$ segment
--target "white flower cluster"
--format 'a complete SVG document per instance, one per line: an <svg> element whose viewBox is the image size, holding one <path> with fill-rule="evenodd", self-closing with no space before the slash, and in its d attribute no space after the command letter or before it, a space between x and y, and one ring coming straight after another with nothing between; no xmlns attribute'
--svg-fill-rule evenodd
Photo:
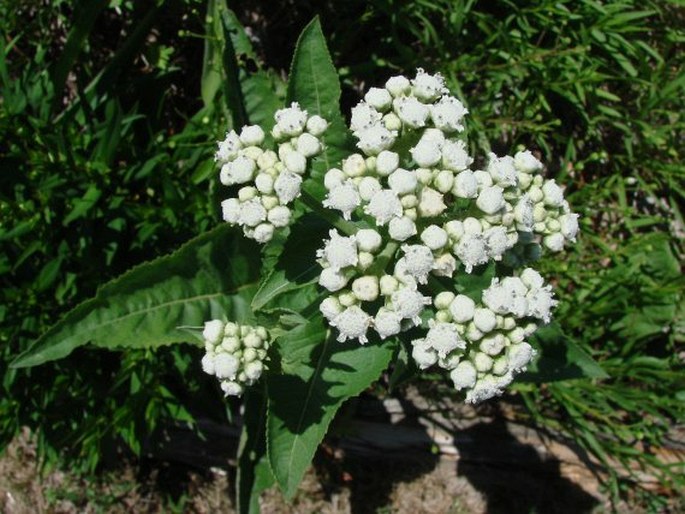
<svg viewBox="0 0 685 514"><path fill-rule="evenodd" d="M523 339L534 331L537 320L548 323L554 302L550 289L533 269L526 269L521 276L496 279L484 293L480 307L464 296L443 292L432 298L428 283L431 275L451 278L459 268L470 274L476 266L503 259L510 266L519 266L540 252L539 240L549 251L561 251L567 241L574 241L578 230L577 215L572 214L558 184L539 175L543 164L529 151L520 151L513 157L491 155L485 170L471 170L474 160L468 153L464 140L456 139L468 111L459 100L449 95L440 75L429 75L420 69L413 80L400 76L389 78L384 88L371 88L362 102L353 108L350 127L362 153L352 154L325 175L326 196L323 207L339 210L346 220L361 219L376 227L360 229L352 235L342 235L333 229L318 256L323 269L318 283L332 293L319 307L331 326L338 328L338 341L353 339L366 344L370 328L383 339L427 322L429 330L424 338L414 341L414 357L421 368L436 364L450 371L457 387L466 391L468 401L477 402L498 394L511 380L515 372L525 369L534 351ZM454 314L462 308L473 311L470 316ZM437 314L428 308L434 304Z"/></svg>
<svg viewBox="0 0 685 514"><path fill-rule="evenodd" d="M412 342L412 355L420 370L436 365L448 371L456 389L466 391L466 402L477 403L500 394L512 381L515 374L524 371L536 352L525 339L534 333L540 322L549 322L551 308L556 304L549 285L545 286L541 275L531 268L527 268L518 276L494 279L489 287L483 291L481 300L478 304L468 296L445 291L435 297L436 318L429 320L429 328L425 336Z"/></svg>
<svg viewBox="0 0 685 514"><path fill-rule="evenodd" d="M288 206L300 195L301 185L309 160L322 151L322 144L319 138L327 130L328 122L319 116L310 116L294 102L290 107L277 111L274 116L276 123L271 133L278 145L277 151L263 148L266 136L262 128L256 125L243 127L239 135L234 130L228 133L224 141L219 142L216 159L221 166L220 180L225 186L241 185L237 196L222 201L222 213L224 221L242 226L244 234L260 243L265 243L271 240L276 229L288 226L291 220L291 210Z"/></svg>
<svg viewBox="0 0 685 514"><path fill-rule="evenodd" d="M203 333L203 337L205 341L205 354L202 359L202 367L204 372L217 377L220 381L221 387L226 396L240 396L243 392L245 387L253 384L259 379L265 367L265 362L270 344L268 331L263 327L255 327L217 320L205 322Z"/></svg>

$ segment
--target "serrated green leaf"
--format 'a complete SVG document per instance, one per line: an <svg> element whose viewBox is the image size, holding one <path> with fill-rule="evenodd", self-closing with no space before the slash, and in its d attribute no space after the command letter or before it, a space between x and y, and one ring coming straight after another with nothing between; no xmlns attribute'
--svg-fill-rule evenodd
<svg viewBox="0 0 685 514"><path fill-rule="evenodd" d="M517 380L525 382L543 383L564 380L584 378L608 378L609 376L593 358L574 341L564 334L556 322L539 329L531 339L531 343L538 348L540 355Z"/></svg>
<svg viewBox="0 0 685 514"><path fill-rule="evenodd" d="M345 400L357 395L370 385L388 365L394 352L394 344L389 340L362 346L355 342L338 343L327 331L321 316L317 315L306 324L295 328L277 340L277 350L281 359L282 373L270 375L267 384L269 398L267 428L267 450L270 464L276 480L286 497L292 497L324 436L333 417Z"/></svg>
<svg viewBox="0 0 685 514"><path fill-rule="evenodd" d="M243 321L251 317L250 303L259 273L259 251L255 244L243 239L237 230L223 225L187 243L172 254L141 265L102 287L93 298L83 303L70 312L12 363L12 367L30 367L67 356L76 348L90 343L105 348L125 347L146 348L187 341L188 335L178 327L200 325L207 320L221 318Z"/></svg>
<svg viewBox="0 0 685 514"><path fill-rule="evenodd" d="M322 138L324 145L324 151L313 163L310 178L303 183L303 188L320 202L326 194L322 178L326 171L338 165L342 159L348 155L353 146L340 110L340 100L341 92L339 78L330 56L318 17L305 27L297 41L290 72L287 93L287 104L297 102L311 115L317 114L329 121L329 126Z"/></svg>

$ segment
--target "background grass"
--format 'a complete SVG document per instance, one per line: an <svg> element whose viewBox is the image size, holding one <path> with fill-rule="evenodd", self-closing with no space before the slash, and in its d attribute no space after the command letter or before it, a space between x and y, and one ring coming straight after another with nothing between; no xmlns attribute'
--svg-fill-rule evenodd
<svg viewBox="0 0 685 514"><path fill-rule="evenodd" d="M554 278L560 302L556 318L568 337L596 358L611 377L604 381L576 380L539 385L519 383L506 400L523 402L530 422L567 433L608 466L614 494L637 494L633 482L612 471L617 460L633 473L643 468L659 475L665 495L683 489L682 469L663 466L653 455L673 426L685 419L683 235L685 71L685 11L680 1L461 1L455 0L235 1L229 3L249 30L259 57L240 59L245 73L260 65L272 70L273 87L281 88L297 34L314 14L319 14L343 83L343 113L357 102L364 90L399 72L411 74L417 66L442 73L470 110L468 135L474 152L513 153L521 144L539 153L551 176L568 185L567 198L581 216L582 238L568 254L540 263L546 275ZM199 373L198 354L191 348L176 347L153 353L131 351L118 354L83 350L62 361L30 370L8 370L7 363L70 307L92 295L99 285L141 261L163 254L218 222L212 151L231 119L212 92L214 19L206 19L207 2L196 0L81 2L26 0L18 7L0 3L0 377L0 441L6 444L23 424L37 429L46 463L66 458L85 470L95 470L100 463L118 459L118 447L136 452L159 425L200 415L225 420L229 414L215 386ZM652 496L649 504L658 509L660 497Z"/></svg>

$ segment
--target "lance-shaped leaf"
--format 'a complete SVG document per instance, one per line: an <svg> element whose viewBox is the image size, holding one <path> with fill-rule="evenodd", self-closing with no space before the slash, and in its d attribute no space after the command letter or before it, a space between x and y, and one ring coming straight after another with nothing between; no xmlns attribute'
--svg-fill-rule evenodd
<svg viewBox="0 0 685 514"><path fill-rule="evenodd" d="M237 230L223 225L189 242L174 253L141 265L102 287L93 298L77 306L13 362L12 367L28 367L65 357L76 348L90 343L97 346L109 348L122 347L146 348L187 341L189 334L178 327L185 326L201 326L204 321L221 318L246 322L252 317L250 304L259 274L259 251L255 244L244 239Z"/></svg>
<svg viewBox="0 0 685 514"><path fill-rule="evenodd" d="M287 497L292 497L324 436L332 419L345 400L357 395L370 385L388 365L393 353L394 345L389 341L360 345L357 341L340 343L328 334L321 315L317 315L307 323L297 327L278 339L277 347L281 360L282 373L270 375L267 384L269 398L267 428L267 449L272 471L281 489Z"/></svg>

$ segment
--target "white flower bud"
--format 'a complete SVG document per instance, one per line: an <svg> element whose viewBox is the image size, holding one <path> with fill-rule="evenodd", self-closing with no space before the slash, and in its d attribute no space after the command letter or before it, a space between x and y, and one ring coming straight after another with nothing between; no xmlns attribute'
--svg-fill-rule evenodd
<svg viewBox="0 0 685 514"><path fill-rule="evenodd" d="M335 292L340 290L346 286L348 282L348 280L344 274L337 268L324 268L320 274L318 284L331 292Z"/></svg>
<svg viewBox="0 0 685 514"><path fill-rule="evenodd" d="M267 195L265 195L261 197L261 202L264 207L267 211L269 211L279 205L279 199L275 196Z"/></svg>
<svg viewBox="0 0 685 514"><path fill-rule="evenodd" d="M380 279L380 288L382 296L389 296L396 291L399 287L399 282L396 278L391 275L383 275Z"/></svg>
<svg viewBox="0 0 685 514"><path fill-rule="evenodd" d="M234 224L238 223L238 221L240 214L240 208L241 208L239 200L235 198L230 198L221 202L222 212L222 216L223 220L229 223Z"/></svg>
<svg viewBox="0 0 685 514"><path fill-rule="evenodd" d="M488 371L492 368L494 362L492 358L488 355L482 352L478 352L471 356L471 360L475 367L478 372L484 373Z"/></svg>
<svg viewBox="0 0 685 514"><path fill-rule="evenodd" d="M371 106L379 111L385 111L389 109L392 103L392 97L386 88L381 88L371 87L363 99Z"/></svg>
<svg viewBox="0 0 685 514"><path fill-rule="evenodd" d="M458 220L451 220L444 225L444 228L449 237L454 241L458 241L465 233L464 226L462 222Z"/></svg>
<svg viewBox="0 0 685 514"><path fill-rule="evenodd" d="M324 185L328 191L341 184L348 179L346 175L342 170L336 168L332 168L325 173L324 180Z"/></svg>
<svg viewBox="0 0 685 514"><path fill-rule="evenodd" d="M373 196L368 204L364 209L365 213L374 217L376 220L377 225L383 226L393 218L402 216L403 209L396 192L389 190L381 190Z"/></svg>
<svg viewBox="0 0 685 514"><path fill-rule="evenodd" d="M221 343L221 347L225 352L230 353L235 353L240 349L241 345L241 341L236 335L230 336L226 335L223 339Z"/></svg>
<svg viewBox="0 0 685 514"><path fill-rule="evenodd" d="M393 131L398 131L402 129L402 121L394 112L390 112L383 116L382 122L386 129Z"/></svg>
<svg viewBox="0 0 685 514"><path fill-rule="evenodd" d="M482 170L478 170L472 173L478 184L480 189L486 188L491 186L494 184L493 180L491 176L488 172Z"/></svg>
<svg viewBox="0 0 685 514"><path fill-rule="evenodd" d="M436 127L446 132L463 131L464 127L462 121L468 111L458 99L450 96L443 96L438 102L430 107L431 117Z"/></svg>
<svg viewBox="0 0 685 514"><path fill-rule="evenodd" d="M436 142L422 138L413 149L409 149L412 157L419 167L430 168L437 164L441 160L442 156L439 145Z"/></svg>
<svg viewBox="0 0 685 514"><path fill-rule="evenodd" d="M265 135L263 130L260 126L256 125L250 126L244 126L241 131L240 138L241 143L245 146L259 146L263 143Z"/></svg>
<svg viewBox="0 0 685 514"><path fill-rule="evenodd" d="M339 210L342 212L344 219L349 220L353 211L361 202L360 196L354 183L349 180L330 189L325 199L322 204L325 207Z"/></svg>
<svg viewBox="0 0 685 514"><path fill-rule="evenodd" d="M436 309L445 310L449 309L450 305L455 298L455 294L450 291L444 291L437 294L434 299L434 305Z"/></svg>
<svg viewBox="0 0 685 514"><path fill-rule="evenodd" d="M535 173L543 168L543 164L528 150L517 152L514 157L514 164L517 170L522 173L529 174Z"/></svg>
<svg viewBox="0 0 685 514"><path fill-rule="evenodd" d="M325 132L328 127L328 122L323 118L317 115L314 115L308 119L306 125L307 131L311 134L316 137L321 136Z"/></svg>
<svg viewBox="0 0 685 514"><path fill-rule="evenodd" d="M352 154L347 158L342 161L342 170L347 176L351 178L363 176L366 171L366 163L364 157L360 154Z"/></svg>
<svg viewBox="0 0 685 514"><path fill-rule="evenodd" d="M357 304L357 299L351 292L347 291L339 294L338 299L340 303L343 307L350 307Z"/></svg>
<svg viewBox="0 0 685 514"><path fill-rule="evenodd" d="M432 102L438 99L442 94L448 92L444 85L444 80L441 74L430 75L420 68L418 68L416 77L411 81L413 94L422 101L428 102Z"/></svg>
<svg viewBox="0 0 685 514"><path fill-rule="evenodd" d="M276 227L280 228L288 226L290 222L291 216L291 212L289 208L285 206L276 206L268 211L267 218L270 223Z"/></svg>
<svg viewBox="0 0 685 514"><path fill-rule="evenodd" d="M369 268L373 263L375 259L373 254L366 252L359 252L358 268L363 271Z"/></svg>
<svg viewBox="0 0 685 514"><path fill-rule="evenodd" d="M272 239L274 232L274 226L269 223L260 223L254 230L253 239L259 243L264 244Z"/></svg>
<svg viewBox="0 0 685 514"><path fill-rule="evenodd" d="M226 396L241 396L244 390L242 386L238 383L234 381L222 381L220 384L222 390Z"/></svg>
<svg viewBox="0 0 685 514"><path fill-rule="evenodd" d="M245 365L245 374L249 381L253 382L259 379L261 375L264 368L263 363L257 360L253 360L255 361L250 362Z"/></svg>
<svg viewBox="0 0 685 514"><path fill-rule="evenodd" d="M411 319L415 326L421 323L420 315L426 305L430 305L431 301L430 297L425 297L418 291L411 287L402 287L392 294L391 301L395 311L402 319Z"/></svg>
<svg viewBox="0 0 685 514"><path fill-rule="evenodd" d="M463 222L464 234L468 235L482 234L482 228L481 221L476 218L472 217L467 217Z"/></svg>
<svg viewBox="0 0 685 514"><path fill-rule="evenodd" d="M361 199L367 202L372 198L374 194L380 191L382 187L379 181L374 177L363 177L358 185L358 189Z"/></svg>
<svg viewBox="0 0 685 514"><path fill-rule="evenodd" d="M449 253L444 253L435 258L434 264L433 275L439 276L452 277L457 266L457 262L453 255Z"/></svg>
<svg viewBox="0 0 685 514"><path fill-rule="evenodd" d="M441 170L437 175L434 180L434 184L436 189L440 192L444 194L450 192L454 184L454 176L452 172L448 170Z"/></svg>
<svg viewBox="0 0 685 514"><path fill-rule="evenodd" d="M396 192L399 195L403 195L413 193L416 189L418 182L416 172L398 168L388 176L388 184L392 190Z"/></svg>
<svg viewBox="0 0 685 514"><path fill-rule="evenodd" d="M302 176L284 170L284 172L280 173L274 184L274 189L281 203L286 204L291 202L300 195L300 190L302 182Z"/></svg>
<svg viewBox="0 0 685 514"><path fill-rule="evenodd" d="M417 339L412 342L412 357L416 363L418 368L423 370L435 364L438 360L438 355L431 347L429 343L424 339Z"/></svg>
<svg viewBox="0 0 685 514"><path fill-rule="evenodd" d="M278 155L274 151L268 150L262 153L257 159L257 165L260 170L266 170L274 167L278 161Z"/></svg>
<svg viewBox="0 0 685 514"><path fill-rule="evenodd" d="M372 318L358 306L354 305L347 308L337 315L331 323L331 325L337 328L339 332L338 341L343 342L349 339L358 339L361 345L369 341L366 335L368 328L371 324Z"/></svg>
<svg viewBox="0 0 685 514"><path fill-rule="evenodd" d="M382 339L384 339L390 336L398 334L401 330L401 318L393 311L382 306L378 311L373 321L373 325L376 331Z"/></svg>
<svg viewBox="0 0 685 514"><path fill-rule="evenodd" d="M542 320L547 324L551 319L551 310L557 303L553 298L553 294L550 287L545 287L531 292L526 297L528 305L528 314Z"/></svg>
<svg viewBox="0 0 685 514"><path fill-rule="evenodd" d="M519 200L514 208L514 215L517 222L520 226L520 230L530 232L532 229L534 222L534 215L533 204L528 195L524 195Z"/></svg>
<svg viewBox="0 0 685 514"><path fill-rule="evenodd" d="M521 272L520 277L521 281L530 289L537 289L542 288L544 284L544 280L540 273L535 270L531 268L526 268Z"/></svg>
<svg viewBox="0 0 685 514"><path fill-rule="evenodd" d="M296 150L305 157L309 158L314 156L321 152L321 144L318 138L309 133L302 133L298 138L296 144Z"/></svg>
<svg viewBox="0 0 685 514"><path fill-rule="evenodd" d="M376 230L370 229L359 229L355 235L356 240L359 250L366 252L374 253L378 251L382 243L382 237Z"/></svg>
<svg viewBox="0 0 685 514"><path fill-rule="evenodd" d="M226 185L241 184L249 181L253 179L256 168L256 164L254 160L242 155L240 155L233 160L229 162L222 167L220 174L220 180L222 184Z"/></svg>
<svg viewBox="0 0 685 514"><path fill-rule="evenodd" d="M429 330L425 338L426 343L435 350L440 358L445 358L448 354L457 349L466 349L466 343L458 334L456 325L452 323L435 322L431 322Z"/></svg>
<svg viewBox="0 0 685 514"><path fill-rule="evenodd" d="M259 200L255 198L242 203L240 209L238 220L238 224L250 227L255 227L265 220L267 212Z"/></svg>
<svg viewBox="0 0 685 514"><path fill-rule="evenodd" d="M475 385L477 377L477 371L471 362L467 361L462 361L451 371L450 376L451 379L454 383L455 388L458 390L470 388Z"/></svg>
<svg viewBox="0 0 685 514"><path fill-rule="evenodd" d="M439 216L447 207L443 200L443 195L434 189L427 187L423 187L419 196L419 204L418 209L421 216L428 217L432 217Z"/></svg>
<svg viewBox="0 0 685 514"><path fill-rule="evenodd" d="M213 344L219 344L224 334L224 329L225 325L223 321L219 320L213 320L204 323L204 327L202 335L205 340Z"/></svg>
<svg viewBox="0 0 685 514"><path fill-rule="evenodd" d="M402 207L405 209L412 209L418 206L418 199L415 195L411 194L409 194L402 197L401 200Z"/></svg>
<svg viewBox="0 0 685 514"><path fill-rule="evenodd" d="M257 189L251 186L247 186L242 188L238 191L238 198L241 202L245 202L249 200L255 199L258 195Z"/></svg>
<svg viewBox="0 0 685 514"><path fill-rule="evenodd" d="M400 97L393 100L393 107L395 112L402 122L405 125L411 128L421 128L425 126L428 117L430 113L428 106L423 104L415 97Z"/></svg>
<svg viewBox="0 0 685 514"><path fill-rule="evenodd" d="M493 186L482 189L476 201L477 207L487 214L494 214L503 208L505 204L502 187L497 186Z"/></svg>
<svg viewBox="0 0 685 514"><path fill-rule="evenodd" d="M495 329L497 323L495 313L488 309L484 308L476 308L474 314L473 320L474 324L478 330L484 333L488 333Z"/></svg>
<svg viewBox="0 0 685 514"><path fill-rule="evenodd" d="M475 302L470 298L465 295L461 294L455 297L449 307L450 312L455 322L462 324L466 323L473 319L475 312Z"/></svg>
<svg viewBox="0 0 685 514"><path fill-rule="evenodd" d="M473 159L468 155L465 142L460 140L455 141L451 140L446 140L441 149L442 155L442 165L446 169L458 172L465 170L473 163Z"/></svg>
<svg viewBox="0 0 685 514"><path fill-rule="evenodd" d="M359 301L365 301L369 302L374 301L378 298L379 292L379 282L377 277L368 275L358 278L352 282L352 291Z"/></svg>
<svg viewBox="0 0 685 514"><path fill-rule="evenodd" d="M515 239L513 245L508 235L507 230L501 226L494 226L483 232L483 235L485 239L489 256L495 260L500 260L505 251L515 244Z"/></svg>
<svg viewBox="0 0 685 514"><path fill-rule="evenodd" d="M569 213L563 215L559 218L561 234L568 240L575 242L577 233L579 229L578 220L578 214Z"/></svg>
<svg viewBox="0 0 685 514"><path fill-rule="evenodd" d="M417 233L416 225L413 220L405 216L398 218L394 218L390 220L388 230L391 238L397 241L404 241Z"/></svg>
<svg viewBox="0 0 685 514"><path fill-rule="evenodd" d="M478 194L478 183L473 172L466 170L459 173L455 178L452 193L459 198L475 198Z"/></svg>
<svg viewBox="0 0 685 514"><path fill-rule="evenodd" d="M507 355L510 367L514 370L519 371L524 371L534 355L534 350L528 343L522 342L522 343L514 345L510 347Z"/></svg>
<svg viewBox="0 0 685 514"><path fill-rule="evenodd" d="M322 301L319 308L323 315L326 319L331 320L338 314L342 312L343 308L339 301L336 297L330 296L332 297L328 297Z"/></svg>
<svg viewBox="0 0 685 514"><path fill-rule="evenodd" d="M283 162L286 167L286 169L293 173L301 175L305 172L307 163L306 157L298 151L292 151L285 155Z"/></svg>
<svg viewBox="0 0 685 514"><path fill-rule="evenodd" d="M378 154L376 161L376 171L379 175L383 176L387 176L397 169L399 165L399 156L397 153L385 150Z"/></svg>
<svg viewBox="0 0 685 514"><path fill-rule="evenodd" d="M546 248L553 252L561 252L564 247L564 236L560 233L555 233L547 236L543 238L543 243Z"/></svg>
<svg viewBox="0 0 685 514"><path fill-rule="evenodd" d="M215 355L214 362L214 374L220 379L233 379L238 371L239 365L238 359L232 355L223 352Z"/></svg>
<svg viewBox="0 0 685 514"><path fill-rule="evenodd" d="M272 176L267 173L262 172L256 175L255 182L256 189L260 192L264 194L270 194L274 192L273 188L274 180Z"/></svg>
<svg viewBox="0 0 685 514"><path fill-rule="evenodd" d="M429 248L434 251L436 251L444 247L448 241L448 235L445 230L436 225L430 225L422 232L420 237L423 243Z"/></svg>
<svg viewBox="0 0 685 514"><path fill-rule="evenodd" d="M402 96L409 93L411 85L410 80L403 76L393 76L387 80L385 86L386 88L392 96L397 97Z"/></svg>
<svg viewBox="0 0 685 514"><path fill-rule="evenodd" d="M215 375L215 368L214 361L215 357L214 354L207 353L202 357L201 364L202 368L204 372L210 375Z"/></svg>
<svg viewBox="0 0 685 514"><path fill-rule="evenodd" d="M479 234L465 234L455 246L454 249L457 256L464 265L466 273L471 273L474 267L486 263L488 260L487 247L484 238Z"/></svg>
<svg viewBox="0 0 685 514"><path fill-rule="evenodd" d="M555 180L548 180L543 184L542 188L542 192L544 196L544 204L553 207L559 207L563 204L564 200L563 193L562 189L556 184Z"/></svg>
<svg viewBox="0 0 685 514"><path fill-rule="evenodd" d="M218 143L218 150L216 154L215 159L221 162L226 162L237 157L242 146L240 139L236 132L233 130L226 134L225 140Z"/></svg>
<svg viewBox="0 0 685 514"><path fill-rule="evenodd" d="M501 334L496 334L484 337L480 342L479 348L483 352L488 355L493 357L499 355L504 348L506 343L505 337Z"/></svg>
<svg viewBox="0 0 685 514"><path fill-rule="evenodd" d="M318 251L317 255L324 258L332 268L340 269L349 266L356 266L358 261L356 241L355 236L345 237L340 236L337 230L333 229L328 233L331 237L325 244L324 248Z"/></svg>

